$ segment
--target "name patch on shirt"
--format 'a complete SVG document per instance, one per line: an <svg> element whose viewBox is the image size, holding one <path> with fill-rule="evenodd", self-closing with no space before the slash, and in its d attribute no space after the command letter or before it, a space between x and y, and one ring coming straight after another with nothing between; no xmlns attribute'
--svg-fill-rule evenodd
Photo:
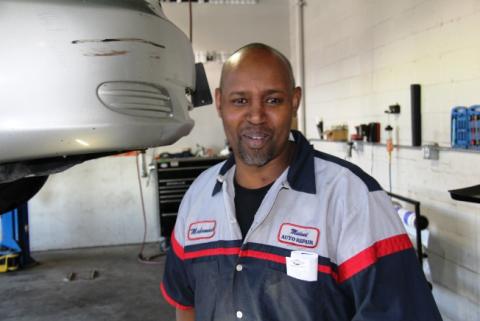
<svg viewBox="0 0 480 321"><path fill-rule="evenodd" d="M188 232L188 239L191 240L208 239L212 238L215 234L216 226L216 221L212 220L210 221L201 221L195 222L190 224Z"/></svg>
<svg viewBox="0 0 480 321"><path fill-rule="evenodd" d="M282 243L308 248L312 248L317 247L320 233L319 229L313 227L309 227L301 226L289 223L283 223L280 228L278 234L278 241Z"/></svg>

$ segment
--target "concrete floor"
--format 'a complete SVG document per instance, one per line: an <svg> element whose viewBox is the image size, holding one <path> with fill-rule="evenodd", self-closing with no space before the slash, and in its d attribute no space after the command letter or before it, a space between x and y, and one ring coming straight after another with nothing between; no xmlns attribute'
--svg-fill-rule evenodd
<svg viewBox="0 0 480 321"><path fill-rule="evenodd" d="M31 256L41 264L34 267L15 272L0 273L0 321L74 321L127 320L131 321L142 320L169 321L174 320L175 311L164 301L159 290L159 284L163 274L165 257L160 258L160 265L148 265L137 262L136 258L140 247L136 246L109 247L60 251L36 252ZM64 278L70 272L77 272L77 279L67 283ZM159 245L149 245L146 250L146 255L156 253ZM87 280L92 269L97 269L99 276L93 280Z"/></svg>

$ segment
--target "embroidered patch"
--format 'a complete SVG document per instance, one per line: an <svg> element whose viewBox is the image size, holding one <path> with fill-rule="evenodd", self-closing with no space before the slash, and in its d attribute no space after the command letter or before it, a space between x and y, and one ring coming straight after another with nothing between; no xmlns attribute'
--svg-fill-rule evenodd
<svg viewBox="0 0 480 321"><path fill-rule="evenodd" d="M283 223L280 227L277 238L279 242L296 246L308 248L313 248L317 246L319 238L320 230L316 228L312 227L307 227L293 224L289 223Z"/></svg>
<svg viewBox="0 0 480 321"><path fill-rule="evenodd" d="M190 224L188 232L188 239L191 240L208 239L212 238L215 234L216 226L216 221L210 220L212 221L201 221L195 222Z"/></svg>

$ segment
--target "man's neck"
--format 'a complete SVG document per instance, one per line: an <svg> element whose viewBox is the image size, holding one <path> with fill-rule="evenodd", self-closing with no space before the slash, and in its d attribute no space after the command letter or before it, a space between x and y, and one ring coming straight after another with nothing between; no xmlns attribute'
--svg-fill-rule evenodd
<svg viewBox="0 0 480 321"><path fill-rule="evenodd" d="M235 175L237 183L244 188L255 189L260 188L269 184L270 184L276 180L290 164L295 148L295 143L288 143L288 144L284 151L279 156L262 166L256 166L248 165L236 157L236 170Z"/></svg>

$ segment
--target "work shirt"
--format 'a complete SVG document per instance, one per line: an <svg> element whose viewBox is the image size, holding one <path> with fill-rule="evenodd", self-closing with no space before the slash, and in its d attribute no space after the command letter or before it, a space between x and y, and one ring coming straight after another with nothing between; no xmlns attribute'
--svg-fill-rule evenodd
<svg viewBox="0 0 480 321"><path fill-rule="evenodd" d="M277 179L265 196L255 216L252 226L242 242L242 235L235 217L234 202L234 184L235 163L233 157L201 174L187 192L180 207L176 224L171 240L172 246L168 254L161 290L166 300L178 309L195 308L196 320L203 321L253 320L258 321L377 321L400 321L441 320L441 318L410 241L388 197L375 180L351 163L315 150L299 132L292 131L297 148L291 164ZM286 262L294 250L317 254L316 281L307 281L299 274L287 273Z"/></svg>

